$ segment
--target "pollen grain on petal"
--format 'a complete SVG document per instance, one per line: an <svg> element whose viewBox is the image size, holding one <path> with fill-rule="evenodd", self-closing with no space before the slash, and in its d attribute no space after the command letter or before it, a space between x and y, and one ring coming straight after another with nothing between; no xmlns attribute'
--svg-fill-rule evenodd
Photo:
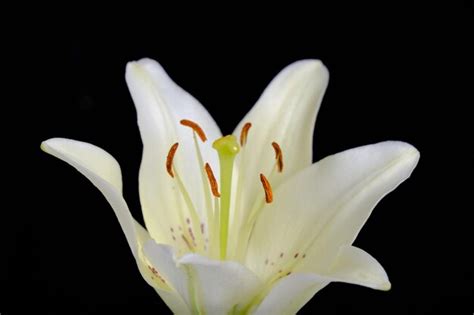
<svg viewBox="0 0 474 315"><path fill-rule="evenodd" d="M265 197L266 203L271 203L273 200L273 194L271 186L267 178L262 174L260 174L260 179L265 192Z"/></svg>
<svg viewBox="0 0 474 315"><path fill-rule="evenodd" d="M278 173L279 172L281 173L283 170L283 165L284 167L283 160L283 156L281 148L277 142L272 142L272 147L274 148L275 154L275 158L277 162Z"/></svg>
<svg viewBox="0 0 474 315"><path fill-rule="evenodd" d="M220 197L220 194L218 190L218 186L217 181L215 177L211 167L210 167L209 163L206 163L205 166L205 170L207 174L211 188L212 194L216 197Z"/></svg>
<svg viewBox="0 0 474 315"><path fill-rule="evenodd" d="M166 160L166 167L167 171L172 178L174 178L173 165L173 161L174 157L179 145L179 143L175 142L171 147L168 153Z"/></svg>
<svg viewBox="0 0 474 315"><path fill-rule="evenodd" d="M206 142L207 138L206 135L203 130L196 122L187 119L183 119L179 122L184 126L186 126L192 128L194 132L196 132L202 142Z"/></svg>
<svg viewBox="0 0 474 315"><path fill-rule="evenodd" d="M249 122L246 122L242 128L240 136L240 142L242 148L245 144L246 144L247 140L248 133L250 128L251 128L252 124Z"/></svg>

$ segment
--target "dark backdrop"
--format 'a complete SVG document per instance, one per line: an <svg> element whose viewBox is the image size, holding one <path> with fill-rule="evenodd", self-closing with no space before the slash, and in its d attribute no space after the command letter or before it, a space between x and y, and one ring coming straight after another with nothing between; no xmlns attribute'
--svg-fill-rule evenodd
<svg viewBox="0 0 474 315"><path fill-rule="evenodd" d="M158 60L176 82L202 102L216 120L224 133L229 133L255 102L266 85L285 65L303 58L320 58L330 70L331 79L316 124L313 160L353 147L385 140L403 140L416 146L421 153L421 159L411 178L380 202L355 243L375 256L385 268L392 282L392 291L382 292L347 284L332 284L320 292L303 308L302 313L335 314L471 314L473 310L471 245L472 222L468 215L472 210L472 167L473 163L471 128L467 90L472 92L470 51L472 10L466 5L459 14L439 9L380 8L379 14L347 21L343 16L319 27L311 19L291 21L278 17L280 27L272 23L245 31L247 20L242 17L233 27L221 29L221 23L195 29L196 23L183 26L181 20L167 25L148 25L146 36L142 30L124 32L111 26L98 30L62 33L60 24L22 40L24 57L18 64L21 74L15 84L19 89L14 115L4 120L10 131L5 137L19 144L31 160L23 167L7 167L7 173L19 171L6 192L15 201L3 210L4 242L2 277L1 314L18 314L33 306L33 313L90 314L108 313L155 314L166 313L166 308L154 291L141 279L125 239L112 211L103 197L86 179L64 163L41 152L38 146L43 139L58 136L90 142L110 152L121 164L124 182L124 194L134 216L142 223L137 188L137 177L142 147L136 123L135 110L124 80L126 61L147 57ZM7 154L19 161L17 154Z"/></svg>

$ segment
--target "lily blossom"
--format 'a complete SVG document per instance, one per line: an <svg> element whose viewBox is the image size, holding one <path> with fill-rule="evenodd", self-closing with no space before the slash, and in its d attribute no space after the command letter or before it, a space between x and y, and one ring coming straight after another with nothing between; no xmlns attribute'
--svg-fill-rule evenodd
<svg viewBox="0 0 474 315"><path fill-rule="evenodd" d="M304 60L293 63L280 72L267 88L256 104L236 128L233 134L223 137L216 123L200 103L172 81L158 63L148 58L126 64L126 80L136 107L143 146L143 156L139 174L139 193L146 229L133 218L122 195L121 167L111 155L94 145L69 139L55 138L43 142L41 147L46 152L68 163L89 179L103 194L112 207L122 228L142 276L156 291L175 314L294 314L317 292L331 282L345 282L382 290L390 290L390 283L383 267L368 253L352 245L361 228L380 199L409 177L419 160L419 151L405 142L388 141L347 150L312 163L312 138L316 116L330 77L325 66L319 60Z"/></svg>

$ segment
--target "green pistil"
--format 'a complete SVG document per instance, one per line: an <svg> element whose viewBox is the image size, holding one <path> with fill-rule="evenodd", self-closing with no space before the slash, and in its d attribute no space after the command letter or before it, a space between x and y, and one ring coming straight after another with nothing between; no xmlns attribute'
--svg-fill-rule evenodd
<svg viewBox="0 0 474 315"><path fill-rule="evenodd" d="M226 258L229 223L229 216L231 193L232 177L234 160L240 149L236 137L232 135L228 135L217 140L213 143L213 147L218 153L220 164L220 187L221 191L220 202L220 226L219 230L220 244L220 259L223 260Z"/></svg>

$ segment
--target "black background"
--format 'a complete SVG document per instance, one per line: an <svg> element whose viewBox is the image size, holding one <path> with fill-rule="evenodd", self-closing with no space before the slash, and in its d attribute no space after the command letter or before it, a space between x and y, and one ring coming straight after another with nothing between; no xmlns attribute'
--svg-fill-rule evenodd
<svg viewBox="0 0 474 315"><path fill-rule="evenodd" d="M330 83L317 120L314 142L314 160L353 147L385 140L401 140L414 144L421 153L421 159L411 178L380 202L355 243L378 259L385 268L393 285L390 292L382 292L347 284L332 284L320 292L302 309L301 313L336 314L473 314L472 275L472 219L472 142L468 92L472 92L472 31L472 6L466 4L457 11L441 7L372 8L377 14L361 9L366 14L350 11L320 26L315 23L325 12L316 12L312 18L277 16L255 29L242 15L232 27L224 27L225 16L203 28L204 18L185 25L183 18L164 25L152 23L136 31L118 29L104 22L102 28L61 31L62 23L37 32L32 24L30 37L16 38L15 44L23 57L9 66L18 67L13 82L17 89L13 115L4 116L4 126L10 127L4 137L14 145L4 153L15 160L5 171L12 176L6 198L12 201L3 211L2 227L4 245L2 256L0 314L20 314L32 306L34 314L97 314L107 312L141 314L167 314L165 305L140 276L121 230L107 202L85 178L64 163L41 152L38 146L42 140L58 136L90 142L110 152L121 164L124 181L124 194L134 216L142 223L137 188L137 177L141 154L141 144L134 107L123 78L126 61L147 57L158 60L177 83L201 101L218 123L224 134L229 133L256 101L264 88L283 67L296 60L307 58L321 59L330 71ZM89 23L88 16L82 16L82 26ZM20 164L22 155L32 160Z"/></svg>

